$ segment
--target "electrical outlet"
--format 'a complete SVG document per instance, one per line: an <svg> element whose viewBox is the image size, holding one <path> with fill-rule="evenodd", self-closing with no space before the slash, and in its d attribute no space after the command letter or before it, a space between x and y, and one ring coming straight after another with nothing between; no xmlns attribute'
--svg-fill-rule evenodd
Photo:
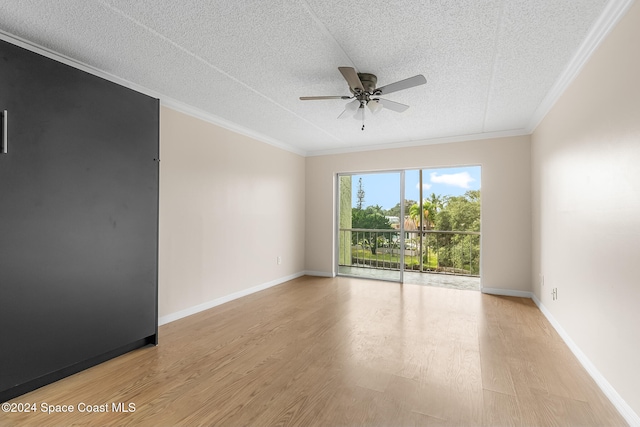
<svg viewBox="0 0 640 427"><path fill-rule="evenodd" d="M544 275L542 273L539 275L540 283L541 287L544 287Z"/></svg>
<svg viewBox="0 0 640 427"><path fill-rule="evenodd" d="M552 293L552 298L554 301L558 299L558 295L557 288L553 288L552 292L551 295Z"/></svg>
<svg viewBox="0 0 640 427"><path fill-rule="evenodd" d="M281 256L277 256L277 257L276 261L278 265L281 265L282 261Z"/></svg>

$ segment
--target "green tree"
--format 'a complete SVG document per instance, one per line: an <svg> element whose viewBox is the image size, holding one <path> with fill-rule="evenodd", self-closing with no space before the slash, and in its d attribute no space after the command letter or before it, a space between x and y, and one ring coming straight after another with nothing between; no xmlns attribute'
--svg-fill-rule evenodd
<svg viewBox="0 0 640 427"><path fill-rule="evenodd" d="M355 229L364 229L387 230L393 229L389 221L384 214L385 212L379 204L374 206L370 206L364 209L360 209L356 208L352 210L352 227ZM375 254L377 248L382 242L386 240L390 233L362 232L352 232L353 244L360 244L367 245L371 248L372 254Z"/></svg>
<svg viewBox="0 0 640 427"><path fill-rule="evenodd" d="M440 212L444 207L448 198L447 196L436 195L435 193L431 193L431 194L427 200L430 204L431 208L430 213L430 219L435 228L437 221L437 217Z"/></svg>
<svg viewBox="0 0 640 427"><path fill-rule="evenodd" d="M395 206L385 211L385 215L388 216L394 216L400 218L401 216L401 205L399 201ZM409 215L409 210L411 206L417 203L416 201L408 199L405 199L405 215Z"/></svg>
<svg viewBox="0 0 640 427"><path fill-rule="evenodd" d="M352 210L352 228L371 229L392 229L390 222L385 216L385 212L379 204L374 206L370 206L364 209L356 208Z"/></svg>
<svg viewBox="0 0 640 427"><path fill-rule="evenodd" d="M446 197L439 195L434 194L436 193L431 193L431 194L428 199L427 199L436 210L438 210L442 209L446 201Z"/></svg>
<svg viewBox="0 0 640 427"><path fill-rule="evenodd" d="M416 203L410 206L408 214L411 219L417 228L419 228L421 219L420 206L418 203ZM428 213L427 209L423 209L422 214L422 218L423 222L426 222Z"/></svg>
<svg viewBox="0 0 640 427"><path fill-rule="evenodd" d="M468 191L462 196L456 196L447 198L437 216L437 229L447 231L480 231L480 209L481 203L479 190ZM438 257L439 266L462 268L476 275L479 269L479 239L478 235L446 234L440 234L437 239Z"/></svg>
<svg viewBox="0 0 640 427"><path fill-rule="evenodd" d="M362 178L360 177L358 182L357 199L357 203L356 208L360 210L363 208L365 193L362 183Z"/></svg>
<svg viewBox="0 0 640 427"><path fill-rule="evenodd" d="M442 230L463 231L480 231L480 190L472 190L467 192L462 196L449 197L446 204L441 211L439 216L438 229Z"/></svg>
<svg viewBox="0 0 640 427"><path fill-rule="evenodd" d="M422 206L423 212L423 216L422 220L424 225L426 229L431 229L435 223L435 219L437 215L438 211L435 205L433 205L430 201L425 199ZM414 222L418 229L420 225L420 206L417 202L409 208L409 216Z"/></svg>

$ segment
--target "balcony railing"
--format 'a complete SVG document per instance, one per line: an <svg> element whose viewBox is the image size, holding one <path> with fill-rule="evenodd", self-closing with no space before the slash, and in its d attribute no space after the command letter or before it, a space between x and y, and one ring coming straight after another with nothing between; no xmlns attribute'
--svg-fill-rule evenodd
<svg viewBox="0 0 640 427"><path fill-rule="evenodd" d="M481 232L420 230L404 231L404 235L398 230L385 230L341 228L339 235L339 266L345 266L393 270L399 270L401 265L401 238L404 238L404 269L411 271L472 276L479 276L480 242Z"/></svg>

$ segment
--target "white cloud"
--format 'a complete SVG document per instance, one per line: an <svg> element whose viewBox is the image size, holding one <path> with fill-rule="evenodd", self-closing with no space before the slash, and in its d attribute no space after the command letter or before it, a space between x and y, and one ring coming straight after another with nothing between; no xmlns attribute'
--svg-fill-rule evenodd
<svg viewBox="0 0 640 427"><path fill-rule="evenodd" d="M431 182L436 183L449 185L464 188L470 188L469 183L475 181L468 172L462 172L454 174L444 174L440 175L436 172L432 172L430 175Z"/></svg>
<svg viewBox="0 0 640 427"><path fill-rule="evenodd" d="M424 182L423 185L423 190L427 190L431 188L432 186L431 184ZM420 183L417 183L415 188L419 190L420 186Z"/></svg>

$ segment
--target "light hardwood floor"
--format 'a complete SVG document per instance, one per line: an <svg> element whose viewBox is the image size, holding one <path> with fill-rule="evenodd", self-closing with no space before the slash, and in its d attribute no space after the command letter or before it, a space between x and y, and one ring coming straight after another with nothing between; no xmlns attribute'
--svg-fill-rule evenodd
<svg viewBox="0 0 640 427"><path fill-rule="evenodd" d="M303 277L160 327L160 346L137 350L11 401L38 404L38 413L13 414L0 413L1 426L44 425L106 425L337 426L511 426L613 426L626 424L530 299L490 296L475 292L356 279ZM74 405L74 413L40 413L43 402L52 405ZM107 405L109 413L78 412L80 404ZM134 403L135 412L113 412L112 403Z"/></svg>

